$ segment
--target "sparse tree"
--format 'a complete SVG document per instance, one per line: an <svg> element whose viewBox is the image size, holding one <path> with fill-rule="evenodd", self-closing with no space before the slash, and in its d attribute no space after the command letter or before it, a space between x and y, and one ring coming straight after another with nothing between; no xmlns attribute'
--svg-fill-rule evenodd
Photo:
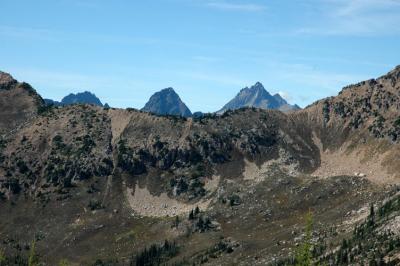
<svg viewBox="0 0 400 266"><path fill-rule="evenodd" d="M303 242L300 246L296 252L296 266L311 266L312 264L312 248L313 246L311 240L312 237L313 219L311 211L306 215L306 220L305 237Z"/></svg>
<svg viewBox="0 0 400 266"><path fill-rule="evenodd" d="M68 266L69 264L67 260L65 259L64 259L59 262L59 266Z"/></svg>
<svg viewBox="0 0 400 266"><path fill-rule="evenodd" d="M173 223L173 227L178 228L179 224L180 224L180 220L179 216L176 216L174 222Z"/></svg>
<svg viewBox="0 0 400 266"><path fill-rule="evenodd" d="M194 220L194 213L192 209L189 214L189 220Z"/></svg>
<svg viewBox="0 0 400 266"><path fill-rule="evenodd" d="M6 261L5 252L3 250L0 250L0 266L5 266L5 259Z"/></svg>
<svg viewBox="0 0 400 266"><path fill-rule="evenodd" d="M39 264L38 257L35 250L36 246L36 240L32 241L29 254L28 261L28 266L37 266Z"/></svg>

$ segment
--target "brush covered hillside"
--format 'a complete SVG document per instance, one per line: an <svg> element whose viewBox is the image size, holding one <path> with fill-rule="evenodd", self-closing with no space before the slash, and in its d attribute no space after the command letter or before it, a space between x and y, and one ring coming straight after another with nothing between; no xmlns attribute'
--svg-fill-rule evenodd
<svg viewBox="0 0 400 266"><path fill-rule="evenodd" d="M1 136L0 145L0 265L27 265L31 262L49 265L146 265L292 265L305 260L335 265L355 264L392 265L399 263L400 249L398 185L400 165L400 67L383 77L347 87L336 97L321 100L302 110L286 114L279 111L250 108L227 111L222 115L205 115L198 118L186 118L178 116L160 116L136 110L107 108L91 105L45 106L40 96L27 83L20 83L2 73L0 85L1 100L0 111ZM306 216L312 212L312 226L305 230Z"/></svg>

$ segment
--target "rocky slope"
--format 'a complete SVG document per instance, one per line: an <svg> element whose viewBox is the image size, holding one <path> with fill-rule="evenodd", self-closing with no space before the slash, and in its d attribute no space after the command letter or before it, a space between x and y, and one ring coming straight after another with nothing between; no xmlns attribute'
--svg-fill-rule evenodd
<svg viewBox="0 0 400 266"><path fill-rule="evenodd" d="M357 172L366 174L377 181L382 180L396 182L400 168L399 152L397 148L399 129L400 75L400 68L399 67L377 79L373 79L345 87L337 96L321 100L299 112L296 116L302 118L305 125L314 129L317 142L321 145L322 169L317 174L324 172L332 175L349 174Z"/></svg>
<svg viewBox="0 0 400 266"><path fill-rule="evenodd" d="M188 107L184 104L176 92L171 88L167 88L158 92L151 96L151 97L142 110L148 112L161 115L178 115L184 117L190 117L192 114Z"/></svg>
<svg viewBox="0 0 400 266"><path fill-rule="evenodd" d="M29 84L25 83L19 83L8 74L0 71L0 135L10 133L11 130L16 130L27 121L31 118L37 115L38 109L44 105L43 100Z"/></svg>
<svg viewBox="0 0 400 266"><path fill-rule="evenodd" d="M264 87L261 83L257 82L255 85L243 89L229 102L220 110L219 109L218 113L222 113L228 110L234 110L247 107L253 107L265 109L275 109L287 112L290 111L299 110L300 108L296 105L291 105L286 102L279 94L272 96Z"/></svg>
<svg viewBox="0 0 400 266"><path fill-rule="evenodd" d="M31 240L37 240L37 252L45 265L56 265L62 259L66 259L73 265L121 265L152 260L154 264L161 263L184 265L200 264L217 265L280 265L278 261L290 261L298 246L304 241L303 228L305 214L312 209L315 221L315 246L321 247L318 254L327 258L357 224L367 217L370 203L383 204L388 195L393 196L398 189L400 159L397 126L399 114L400 67L382 77L345 88L338 96L321 100L303 110L286 114L278 111L252 108L228 111L222 115L206 114L193 118L160 115L130 109L126 110L87 105L73 105L61 107L43 107L43 100L32 90L4 74L0 80L3 101L22 105L20 110L0 107L4 132L13 134L4 134L0 140L0 211L0 250L5 252L8 261L25 260L32 249ZM391 258L400 252L395 244L390 253ZM17 124L10 124L9 117L17 117ZM151 258L145 249L153 244ZM388 221L388 227L396 217L392 213ZM158 94L154 101L162 100Z"/></svg>

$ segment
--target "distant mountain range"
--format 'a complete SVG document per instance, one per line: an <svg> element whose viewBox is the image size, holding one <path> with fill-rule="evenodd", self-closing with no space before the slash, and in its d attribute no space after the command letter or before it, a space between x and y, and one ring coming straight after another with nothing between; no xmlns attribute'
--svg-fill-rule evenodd
<svg viewBox="0 0 400 266"><path fill-rule="evenodd" d="M246 107L254 107L264 109L276 109L284 112L288 112L301 109L298 105L291 105L283 98L279 94L271 95L259 81L255 85L243 89L230 101L218 111L215 113L221 114L229 110L234 110ZM141 110L161 115L176 115L184 117L199 117L204 114L200 112L193 113L181 99L179 95L175 92L173 88L166 88L152 95L149 100ZM103 104L97 96L89 91L74 94L72 93L64 97L60 102L49 99L44 99L47 105L61 106L73 104L91 104L103 107L109 107L108 104Z"/></svg>
<svg viewBox="0 0 400 266"><path fill-rule="evenodd" d="M276 109L285 112L293 111L301 109L298 105L291 105L283 98L279 94L271 95L259 81L255 85L249 88L247 87L243 89L229 102L220 110L215 113L221 114L229 110L234 110L246 107L253 107L265 109ZM198 117L204 115L200 111L192 114L188 107L182 101L177 93L171 87L158 92L153 95L142 110L145 111L162 115L179 115L185 117L193 116Z"/></svg>
<svg viewBox="0 0 400 266"><path fill-rule="evenodd" d="M244 88L229 102L220 110L216 113L222 113L228 110L234 110L246 107L253 107L265 109L275 109L280 110L286 112L300 109L300 107L296 105L292 105L288 104L286 100L282 98L279 94L271 95L264 87L259 81L257 83L249 88L249 87Z"/></svg>
<svg viewBox="0 0 400 266"><path fill-rule="evenodd" d="M51 105L60 106L74 104L91 104L103 107L103 105L99 98L94 94L88 91L87 91L80 93L75 93L77 94L72 93L64 97L61 101L62 102L55 101L51 99L44 99L46 103L46 104Z"/></svg>
<svg viewBox="0 0 400 266"><path fill-rule="evenodd" d="M188 107L183 103L179 96L174 90L173 88L167 88L155 93L141 110L144 111L149 112L161 115L177 115L185 117L189 117L193 115L192 114Z"/></svg>

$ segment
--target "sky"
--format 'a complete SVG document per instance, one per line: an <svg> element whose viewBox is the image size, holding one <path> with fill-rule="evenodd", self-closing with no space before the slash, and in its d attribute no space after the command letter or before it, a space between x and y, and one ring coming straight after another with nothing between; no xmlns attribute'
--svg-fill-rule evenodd
<svg viewBox="0 0 400 266"><path fill-rule="evenodd" d="M400 64L400 0L112 0L0 0L0 70L10 73L18 80L30 83L43 97L59 100L68 93L89 90L113 107L124 107L142 108L152 94L166 87L173 87L192 111L212 112L218 110L243 88L260 81L270 93L279 93L291 103L304 107L321 98L335 95L346 85L381 76Z"/></svg>

